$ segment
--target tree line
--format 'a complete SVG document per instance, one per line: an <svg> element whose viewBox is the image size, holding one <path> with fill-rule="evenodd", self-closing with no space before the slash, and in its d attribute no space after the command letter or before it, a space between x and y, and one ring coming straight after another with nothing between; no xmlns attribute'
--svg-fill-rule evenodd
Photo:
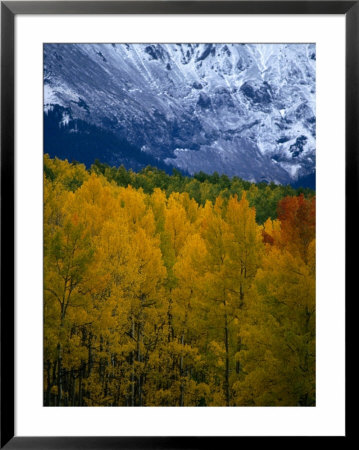
<svg viewBox="0 0 359 450"><path fill-rule="evenodd" d="M192 179L176 172L172 177L150 168L138 173L96 164L89 171L82 165L44 156L44 406L315 406L315 196L310 192L283 196L286 188L254 185L238 179L229 182L201 174L195 180L200 184L200 199L191 194ZM269 191L281 194L273 217L263 209L263 220L258 220L252 198L268 195ZM131 177L127 181L115 179L113 173Z"/></svg>
<svg viewBox="0 0 359 450"><path fill-rule="evenodd" d="M130 185L138 189L142 188L145 193L152 194L155 188L159 188L165 191L167 196L174 192L182 193L187 192L198 204L204 205L208 199L214 202L218 196L225 198L236 195L240 198L245 190L250 205L256 208L256 221L262 225L268 218L275 219L277 215L277 206L279 201L286 196L298 196L302 193L307 199L312 197L316 194L311 188L294 188L289 185L284 186L265 182L255 183L244 180L236 176L231 178L224 174L220 175L216 172L210 175L202 172L196 173L193 177L187 176L174 168L172 176L168 175L165 171L155 167L149 166L139 171L128 170L122 165L118 167L111 167L107 164L96 160L90 169L91 173L101 174L110 182L114 182L119 186L126 187ZM84 178L82 165L75 161L71 165L79 165L78 171L74 171L74 178L68 180L68 189L73 190L80 186ZM52 177L51 170L45 163L46 176Z"/></svg>

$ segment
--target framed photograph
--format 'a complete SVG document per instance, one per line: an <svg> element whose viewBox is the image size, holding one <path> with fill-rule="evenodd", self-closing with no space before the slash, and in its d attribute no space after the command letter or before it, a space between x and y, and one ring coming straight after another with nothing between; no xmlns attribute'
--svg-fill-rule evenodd
<svg viewBox="0 0 359 450"><path fill-rule="evenodd" d="M358 2L332 1L240 1L20 2L1 2L1 448L196 448L235 443L242 437L348 436L346 421L345 327L346 299L352 288L348 273L350 251L345 242L358 242L347 205L358 203Z"/></svg>

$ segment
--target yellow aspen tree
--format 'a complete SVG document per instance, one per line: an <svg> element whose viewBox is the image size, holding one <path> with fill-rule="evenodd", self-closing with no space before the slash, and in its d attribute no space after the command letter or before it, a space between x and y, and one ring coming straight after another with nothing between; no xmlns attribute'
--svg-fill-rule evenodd
<svg viewBox="0 0 359 450"><path fill-rule="evenodd" d="M87 270L92 261L93 253L88 236L82 225L78 225L75 219L69 219L64 222L63 227L52 236L44 250L44 261L46 269L44 277L44 299L45 333L49 331L56 344L57 384L57 404L62 405L62 378L64 349L71 334L72 322L68 320L68 315L72 308L86 308L87 296L82 294L82 288L88 283Z"/></svg>
<svg viewBox="0 0 359 450"><path fill-rule="evenodd" d="M229 227L223 218L225 212L222 199L218 198L214 206L208 201L205 206L201 227L201 235L206 247L207 255L205 264L206 272L202 280L202 292L203 304L206 309L206 318L211 324L207 337L206 350L216 369L217 374L221 375L221 382L217 391L216 404L224 404L228 406L231 404L231 393L230 380L232 349L232 331L234 307L231 294L232 286L228 276L230 261L227 244L228 240Z"/></svg>
<svg viewBox="0 0 359 450"><path fill-rule="evenodd" d="M299 256L294 256L287 251L272 247L270 251L263 259L263 265L257 274L250 304L248 306L250 316L243 339L245 346L243 353L244 370L247 374L242 384L238 384L238 401L244 404L276 406L285 405L295 406L299 405L308 406L315 404L315 278L313 266L306 265Z"/></svg>
<svg viewBox="0 0 359 450"><path fill-rule="evenodd" d="M232 271L235 278L238 289L239 309L243 305L246 293L250 286L259 266L263 248L261 229L257 224L255 220L255 209L250 207L245 193L243 193L242 198L239 202L236 197L231 197L228 202L226 217L230 230L230 236L228 241L229 255L230 253Z"/></svg>
<svg viewBox="0 0 359 450"><path fill-rule="evenodd" d="M193 379L192 375L200 380L204 362L200 355L199 344L201 339L202 319L202 308L198 300L200 293L198 279L204 275L203 269L205 264L207 250L204 242L199 234L193 234L188 237L174 267L174 273L179 283L173 292L174 305L173 310L174 320L173 324L177 340L181 347L178 347L179 355L179 406L189 405L189 397L193 398L193 392L197 390L198 383ZM208 386L205 382L200 384L207 394L196 400L204 402L206 397L208 397ZM194 360L193 355L197 355Z"/></svg>

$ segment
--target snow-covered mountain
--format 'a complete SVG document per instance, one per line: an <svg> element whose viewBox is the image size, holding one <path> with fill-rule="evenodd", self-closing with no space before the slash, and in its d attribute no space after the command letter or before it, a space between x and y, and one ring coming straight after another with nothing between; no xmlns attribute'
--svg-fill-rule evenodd
<svg viewBox="0 0 359 450"><path fill-rule="evenodd" d="M315 172L316 121L315 106L315 70L316 50L314 44L45 44L44 51L45 152L90 164L94 158L116 165L123 163L136 169L148 163L157 164L161 167L174 166L192 174L201 170L208 173L216 171L254 181L268 180L283 183L292 183Z"/></svg>

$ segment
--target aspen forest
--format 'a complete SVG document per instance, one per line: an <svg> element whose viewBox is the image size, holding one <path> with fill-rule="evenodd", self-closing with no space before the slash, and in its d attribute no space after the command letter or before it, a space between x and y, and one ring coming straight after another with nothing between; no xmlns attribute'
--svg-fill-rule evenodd
<svg viewBox="0 0 359 450"><path fill-rule="evenodd" d="M191 177L174 170L172 176L151 166L136 172L96 162L88 169L82 164L44 155L44 305L43 404L47 406L315 406L315 193L310 189L300 189L263 182L257 184L224 175L199 173Z"/></svg>

